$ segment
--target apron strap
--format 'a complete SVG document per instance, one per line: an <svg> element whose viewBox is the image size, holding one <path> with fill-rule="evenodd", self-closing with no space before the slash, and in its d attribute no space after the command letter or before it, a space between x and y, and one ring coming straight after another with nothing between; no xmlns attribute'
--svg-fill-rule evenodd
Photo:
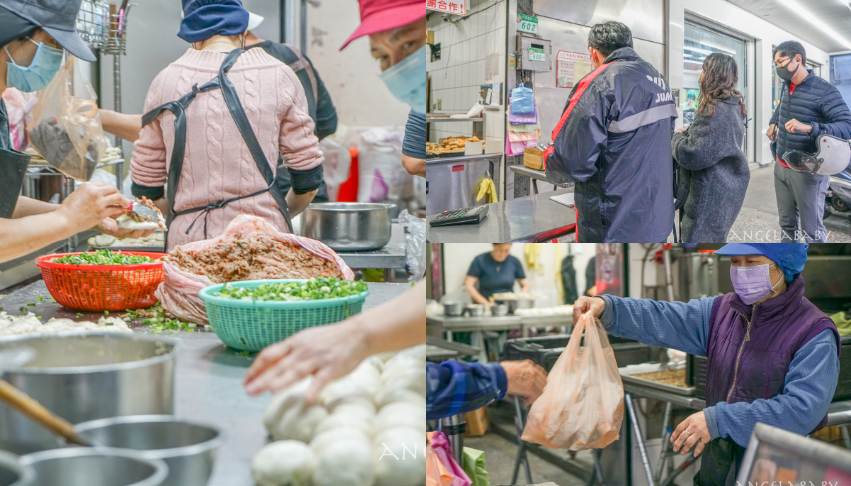
<svg viewBox="0 0 851 486"><path fill-rule="evenodd" d="M223 96L229 111L247 146L259 170L266 182L270 193L278 204L280 210L290 230L294 231L285 197L275 179L275 171L269 164L246 115L236 90L226 74L226 70L230 68L228 62L233 56L233 61L244 51L236 49L229 53L219 73L218 79Z"/></svg>
<svg viewBox="0 0 851 486"><path fill-rule="evenodd" d="M285 46L290 49L291 49L298 59L297 61L289 65L292 70L297 73L298 72L304 70L309 79L314 97L314 103L318 108L319 100L319 94L317 78L314 69L304 56L300 50L294 46L287 45Z"/></svg>

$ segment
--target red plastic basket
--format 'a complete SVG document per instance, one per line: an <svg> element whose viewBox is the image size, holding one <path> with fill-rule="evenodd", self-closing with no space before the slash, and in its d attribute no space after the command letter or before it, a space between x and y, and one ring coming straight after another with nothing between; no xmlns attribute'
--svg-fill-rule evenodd
<svg viewBox="0 0 851 486"><path fill-rule="evenodd" d="M68 255L75 255L81 253L63 253L38 257L35 263L40 267L47 289L56 301L62 305L73 309L95 311L135 309L149 307L158 302L153 293L164 279L162 262L158 262L128 265L77 265L51 262L52 259ZM156 259L167 255L163 253L127 251L121 253L130 255L145 256Z"/></svg>

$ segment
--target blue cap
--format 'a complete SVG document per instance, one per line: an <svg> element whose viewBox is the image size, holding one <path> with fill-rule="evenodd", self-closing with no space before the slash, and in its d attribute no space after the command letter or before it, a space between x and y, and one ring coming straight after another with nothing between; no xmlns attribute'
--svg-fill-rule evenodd
<svg viewBox="0 0 851 486"><path fill-rule="evenodd" d="M204 41L216 35L238 35L244 33L248 28L249 13L243 6L241 0L183 0L183 11L184 15L178 35L182 39L191 43Z"/></svg>
<svg viewBox="0 0 851 486"><path fill-rule="evenodd" d="M807 260L807 255L808 243L735 243L733 244L727 244L714 253L718 255L736 256L749 255L763 255L777 264L784 272L787 282L791 282L797 274L803 270Z"/></svg>

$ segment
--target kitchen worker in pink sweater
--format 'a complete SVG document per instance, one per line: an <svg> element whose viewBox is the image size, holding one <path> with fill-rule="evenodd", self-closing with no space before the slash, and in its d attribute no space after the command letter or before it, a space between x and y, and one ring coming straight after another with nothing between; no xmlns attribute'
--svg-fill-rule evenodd
<svg viewBox="0 0 851 486"><path fill-rule="evenodd" d="M152 83L144 105L143 127L131 161L134 196L151 198L168 217L167 250L189 242L211 238L223 233L229 222L240 213L264 217L285 232L292 231L290 217L300 213L311 202L322 179L322 157L314 131L314 123L308 113L306 96L298 78L290 68L261 49L243 50L249 15L239 0L183 0L184 17L178 36L193 45L185 54L159 73ZM291 175L292 189L284 196L274 180L279 151Z"/></svg>

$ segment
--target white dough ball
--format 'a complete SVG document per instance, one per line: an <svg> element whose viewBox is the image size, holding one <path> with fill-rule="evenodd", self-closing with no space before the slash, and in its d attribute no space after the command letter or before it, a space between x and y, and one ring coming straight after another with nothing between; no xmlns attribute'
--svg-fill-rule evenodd
<svg viewBox="0 0 851 486"><path fill-rule="evenodd" d="M277 420L268 430L275 440L296 440L304 442L308 442L312 439L317 425L329 415L324 407L317 405L307 406L303 398L298 395L290 397L281 405Z"/></svg>
<svg viewBox="0 0 851 486"><path fill-rule="evenodd" d="M426 409L425 404L417 404L406 402L394 402L382 408L378 413L373 423L376 435L380 435L383 431L398 427L410 427L425 432L426 424Z"/></svg>
<svg viewBox="0 0 851 486"><path fill-rule="evenodd" d="M341 412L339 410L330 415L320 422L316 428L314 436L317 436L325 432L341 428L345 428L349 427L359 429L371 437L373 433L372 422L372 418L360 414L356 408L353 413L345 411Z"/></svg>
<svg viewBox="0 0 851 486"><path fill-rule="evenodd" d="M310 447L299 441L277 441L269 444L262 448L254 457L252 463L253 476L258 486L308 486L315 466L315 457Z"/></svg>
<svg viewBox="0 0 851 486"><path fill-rule="evenodd" d="M376 486L421 486L425 484L426 469L425 452L426 442L424 434L416 428L404 427L397 427L381 432L373 441L376 459Z"/></svg>
<svg viewBox="0 0 851 486"><path fill-rule="evenodd" d="M425 405L425 396L424 396L417 392L409 389L385 385L380 393L376 397L376 403L380 408L395 402L406 402Z"/></svg>
<svg viewBox="0 0 851 486"><path fill-rule="evenodd" d="M369 486L373 484L375 472L375 464L372 456L373 452L370 441L362 437L335 440L325 445L317 455L317 464L312 477L314 486Z"/></svg>
<svg viewBox="0 0 851 486"><path fill-rule="evenodd" d="M351 427L343 427L325 431L316 435L310 443L310 447L317 456L331 444L338 442L347 442L370 441L369 435L360 429Z"/></svg>

